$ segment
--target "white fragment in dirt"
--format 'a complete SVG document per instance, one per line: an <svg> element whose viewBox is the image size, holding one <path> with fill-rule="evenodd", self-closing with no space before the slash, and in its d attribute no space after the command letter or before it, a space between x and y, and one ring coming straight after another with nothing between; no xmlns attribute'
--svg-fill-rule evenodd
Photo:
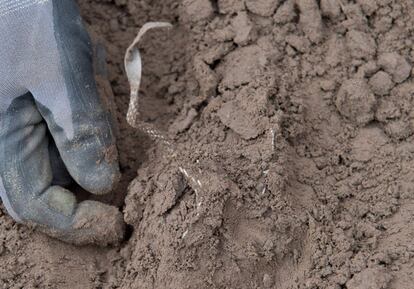
<svg viewBox="0 0 414 289"><path fill-rule="evenodd" d="M201 181L195 178L188 173L187 170L181 167L178 168L180 172L184 175L185 175L185 176L187 180L190 179L191 179L192 183L198 185L200 189L202 188L202 184ZM197 189L194 189L194 190L196 194L197 197L198 191L197 193ZM200 173L202 172L199 168Z"/></svg>
<svg viewBox="0 0 414 289"><path fill-rule="evenodd" d="M184 230L184 233L183 233L181 238L184 239L188 233L188 228L185 232Z"/></svg>
<svg viewBox="0 0 414 289"><path fill-rule="evenodd" d="M275 147L275 133L274 129L271 129L271 137L272 147L272 151L274 151Z"/></svg>
<svg viewBox="0 0 414 289"><path fill-rule="evenodd" d="M195 199L197 212L199 210L202 204L202 201L199 201L199 199L198 190L196 189L194 189L195 195ZM196 214L199 215L199 213Z"/></svg>
<svg viewBox="0 0 414 289"><path fill-rule="evenodd" d="M264 187L261 193L263 195L264 195L266 191L266 187Z"/></svg>
<svg viewBox="0 0 414 289"><path fill-rule="evenodd" d="M201 200L200 202L197 202L196 209L196 215L197 217L200 216L200 209L202 204Z"/></svg>
<svg viewBox="0 0 414 289"><path fill-rule="evenodd" d="M262 174L267 175L269 172L269 170L266 170L262 172L264 173Z"/></svg>

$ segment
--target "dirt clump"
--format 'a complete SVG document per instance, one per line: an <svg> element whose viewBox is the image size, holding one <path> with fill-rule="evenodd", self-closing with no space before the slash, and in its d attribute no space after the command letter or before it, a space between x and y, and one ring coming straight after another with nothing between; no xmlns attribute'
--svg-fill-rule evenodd
<svg viewBox="0 0 414 289"><path fill-rule="evenodd" d="M384 70L392 75L394 82L399 83L403 82L405 80L410 76L411 72L411 66L404 57L395 52L393 53L385 53L379 56L378 61L379 66L383 68Z"/></svg>
<svg viewBox="0 0 414 289"><path fill-rule="evenodd" d="M342 115L348 118L356 123L364 124L368 123L374 119L374 111L376 104L376 98L368 85L365 80L361 79L351 79L345 81L341 86L337 94L335 103L337 108Z"/></svg>
<svg viewBox="0 0 414 289"><path fill-rule="evenodd" d="M394 86L390 75L383 71L379 71L374 75L370 78L369 83L371 87L373 92L377 95L383 96L384 95L388 94L389 92L393 87Z"/></svg>
<svg viewBox="0 0 414 289"><path fill-rule="evenodd" d="M397 289L412 287L414 259L414 222L413 166L414 100L413 49L414 3L409 0L284 0L153 1L111 0L81 0L80 5L89 29L102 38L108 52L108 76L114 93L115 115L119 128L119 151L124 175L120 189L107 201L122 207L129 236L120 247L105 249L69 246L15 224L4 213L0 213L0 287L11 288L269 288ZM171 22L175 27L169 32L159 31L150 32L141 43L144 72L141 90L143 119L169 134L175 143L175 152L169 155L160 144L152 142L143 134L128 127L125 120L129 93L122 66L123 53L141 25L150 20Z"/></svg>

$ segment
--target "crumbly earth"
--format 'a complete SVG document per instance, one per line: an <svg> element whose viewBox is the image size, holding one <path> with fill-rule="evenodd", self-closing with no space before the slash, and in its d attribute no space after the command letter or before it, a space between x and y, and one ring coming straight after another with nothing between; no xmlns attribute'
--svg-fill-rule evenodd
<svg viewBox="0 0 414 289"><path fill-rule="evenodd" d="M130 225L129 236L119 248L74 247L49 238L13 222L2 210L0 214L0 288L257 288L410 289L414 281L414 72L414 2L410 0L143 0L79 0L88 28L102 39L108 51L109 77L115 97L115 114L119 129L119 147L124 178L117 192L105 200L123 207L125 221ZM176 146L173 155L143 134L128 127L124 119L128 103L128 85L123 72L123 53L139 28L147 21L169 21L176 27L169 31L151 31L140 44L144 65L143 85L141 90L143 119L155 125L174 139Z"/></svg>

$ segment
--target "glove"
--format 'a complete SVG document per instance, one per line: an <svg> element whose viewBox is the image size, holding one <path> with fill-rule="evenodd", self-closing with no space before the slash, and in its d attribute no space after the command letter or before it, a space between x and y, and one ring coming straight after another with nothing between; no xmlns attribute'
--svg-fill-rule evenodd
<svg viewBox="0 0 414 289"><path fill-rule="evenodd" d="M63 187L69 175L84 189L94 194L104 194L112 190L120 175L116 148L108 113L103 107L94 80L90 39L82 23L76 4L71 0L0 0L0 178L0 195L4 205L11 216L17 221L37 225L50 235L75 244L85 244L92 243L104 245L118 242L123 237L124 225L122 215L117 208L93 201L85 201L77 204L75 195Z"/></svg>

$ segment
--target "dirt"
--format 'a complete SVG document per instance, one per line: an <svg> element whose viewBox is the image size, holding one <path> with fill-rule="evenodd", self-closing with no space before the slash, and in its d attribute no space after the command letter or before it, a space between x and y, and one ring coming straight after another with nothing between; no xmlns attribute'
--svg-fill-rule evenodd
<svg viewBox="0 0 414 289"><path fill-rule="evenodd" d="M127 238L119 248L77 247L65 244L15 223L2 210L0 214L0 288L262 288L413 289L414 247L414 156L414 69L414 3L410 0L219 0L215 1L199 0L79 0L87 27L101 38L108 51L109 77L115 100L113 109L118 127L118 143L123 177L119 189L104 200L122 208L129 228ZM139 29L146 21L169 21L176 27L169 31L151 31L140 44L143 58L144 72L141 90L143 119L167 133L175 142L175 153L169 154L162 146L127 125L125 119L129 97L129 87L123 71L123 53Z"/></svg>

